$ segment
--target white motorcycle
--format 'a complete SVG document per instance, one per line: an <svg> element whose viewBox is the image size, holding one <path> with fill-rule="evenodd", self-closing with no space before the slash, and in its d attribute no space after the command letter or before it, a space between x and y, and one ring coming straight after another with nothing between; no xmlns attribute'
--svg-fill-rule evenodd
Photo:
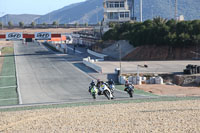
<svg viewBox="0 0 200 133"><path fill-rule="evenodd" d="M104 93L102 94L106 96L105 97L109 100L114 98L114 97L111 91L105 83L104 83L100 86L99 90Z"/></svg>

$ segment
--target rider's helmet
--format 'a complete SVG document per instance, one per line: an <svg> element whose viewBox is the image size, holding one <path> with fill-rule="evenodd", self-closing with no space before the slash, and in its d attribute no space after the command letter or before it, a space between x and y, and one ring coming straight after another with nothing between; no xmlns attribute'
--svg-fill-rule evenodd
<svg viewBox="0 0 200 133"><path fill-rule="evenodd" d="M92 80L91 85L94 86L95 84L94 80Z"/></svg>
<svg viewBox="0 0 200 133"><path fill-rule="evenodd" d="M125 82L125 85L129 85L129 81L127 79Z"/></svg>
<svg viewBox="0 0 200 133"><path fill-rule="evenodd" d="M109 85L114 84L114 81L111 79L109 79L108 83Z"/></svg>

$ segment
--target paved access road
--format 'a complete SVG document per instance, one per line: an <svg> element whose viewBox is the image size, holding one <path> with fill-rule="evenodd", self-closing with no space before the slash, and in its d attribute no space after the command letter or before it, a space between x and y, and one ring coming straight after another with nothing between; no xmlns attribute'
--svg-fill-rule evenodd
<svg viewBox="0 0 200 133"><path fill-rule="evenodd" d="M49 103L66 102L74 102L93 101L91 95L89 95L88 90L89 83L91 82L92 78L69 62L68 59L72 60L73 56L71 55L55 54L47 49L43 46L33 43L29 43L25 45L20 42L15 42L14 44L15 50L18 81L21 99L21 104ZM122 99L123 98L128 98L128 94L121 92L116 92L115 94L116 98ZM105 96L98 96L96 100L106 100ZM135 98L141 97L143 96L135 96Z"/></svg>

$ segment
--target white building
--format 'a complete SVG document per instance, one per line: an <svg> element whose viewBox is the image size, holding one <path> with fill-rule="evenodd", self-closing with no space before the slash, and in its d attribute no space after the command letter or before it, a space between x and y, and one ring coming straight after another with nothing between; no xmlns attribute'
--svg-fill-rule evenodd
<svg viewBox="0 0 200 133"><path fill-rule="evenodd" d="M110 22L120 22L118 23L123 22L129 21L134 17L133 13L134 15L134 5L133 7L134 0L104 0L104 24L106 24L106 25Z"/></svg>

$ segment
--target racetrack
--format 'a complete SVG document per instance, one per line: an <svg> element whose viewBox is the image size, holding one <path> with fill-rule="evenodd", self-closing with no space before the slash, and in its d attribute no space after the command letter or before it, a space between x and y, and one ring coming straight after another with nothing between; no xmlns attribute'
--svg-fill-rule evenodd
<svg viewBox="0 0 200 133"><path fill-rule="evenodd" d="M20 103L23 104L49 103L70 102L74 102L93 101L92 97L89 95L88 90L89 83L91 82L92 78L74 66L68 60L68 59L72 60L74 57L71 55L55 54L47 49L42 45L38 45L37 43L28 43L27 45L23 44L19 41L14 43L16 59L17 75L20 97ZM116 91L115 94L116 98L118 99L128 98L128 96L125 92ZM98 96L96 100L106 100L105 96ZM147 96L134 95L134 98L142 98Z"/></svg>

